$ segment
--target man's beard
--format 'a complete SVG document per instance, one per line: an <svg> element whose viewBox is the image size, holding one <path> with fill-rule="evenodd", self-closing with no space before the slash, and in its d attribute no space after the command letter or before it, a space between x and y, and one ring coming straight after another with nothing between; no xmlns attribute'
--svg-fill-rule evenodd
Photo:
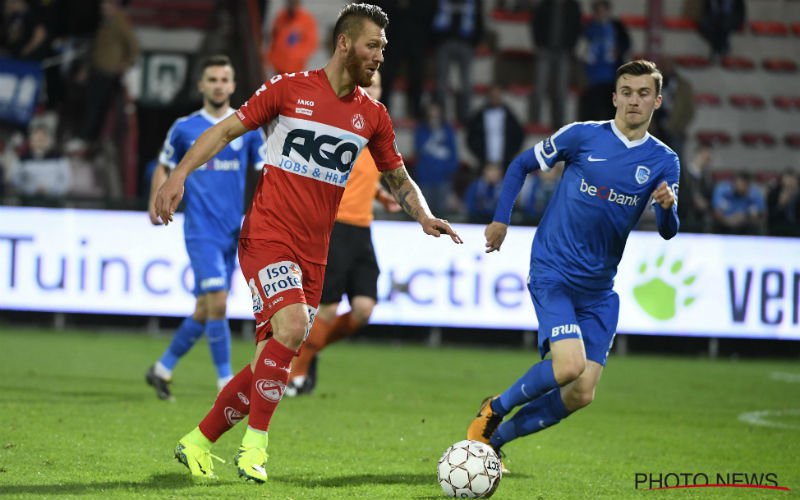
<svg viewBox="0 0 800 500"><path fill-rule="evenodd" d="M217 110L221 109L227 106L229 101L226 99L220 101L216 101L212 99L208 99L208 104L212 107Z"/></svg>
<svg viewBox="0 0 800 500"><path fill-rule="evenodd" d="M356 84L362 87L369 87L372 83L372 77L367 74L364 68L364 66L355 54L354 48L351 48L347 55L345 62L345 67L349 74Z"/></svg>

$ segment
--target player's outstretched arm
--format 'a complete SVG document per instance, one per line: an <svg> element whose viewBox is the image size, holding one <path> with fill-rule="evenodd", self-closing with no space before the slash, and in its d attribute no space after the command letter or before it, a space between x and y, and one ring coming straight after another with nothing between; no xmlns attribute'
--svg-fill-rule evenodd
<svg viewBox="0 0 800 500"><path fill-rule="evenodd" d="M189 174L214 157L231 141L244 134L248 130L236 115L232 115L203 132L183 157L175 169L157 193L155 203L155 211L165 225L172 221L172 217L182 198L184 189L184 183Z"/></svg>
<svg viewBox="0 0 800 500"><path fill-rule="evenodd" d="M656 218L659 234L665 239L670 239L677 234L679 226L679 221L677 213L676 195L666 182L662 181L652 195L656 205Z"/></svg>
<svg viewBox="0 0 800 500"><path fill-rule="evenodd" d="M444 233L448 234L455 243L459 244L463 243L460 237L450 226L447 221L433 216L424 198L415 182L409 176L405 165L398 168L383 172L382 176L397 201L405 212L421 224L425 233L437 237Z"/></svg>
<svg viewBox="0 0 800 500"><path fill-rule="evenodd" d="M153 171L151 182L149 199L148 202L148 213L150 221L154 225L162 225L163 223L156 212L155 204L156 194L168 177L167 168L164 164L158 163Z"/></svg>

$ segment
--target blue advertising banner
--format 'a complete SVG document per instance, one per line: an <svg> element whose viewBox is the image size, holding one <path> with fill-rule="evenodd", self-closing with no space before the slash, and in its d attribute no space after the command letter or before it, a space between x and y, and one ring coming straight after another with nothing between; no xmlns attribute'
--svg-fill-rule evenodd
<svg viewBox="0 0 800 500"><path fill-rule="evenodd" d="M4 58L0 58L0 120L21 125L25 125L30 121L38 101L43 79L42 69L38 63Z"/></svg>

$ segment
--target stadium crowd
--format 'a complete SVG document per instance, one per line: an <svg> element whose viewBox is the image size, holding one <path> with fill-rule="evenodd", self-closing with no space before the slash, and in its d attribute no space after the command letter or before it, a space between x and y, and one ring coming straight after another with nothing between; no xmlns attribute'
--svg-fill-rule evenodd
<svg viewBox="0 0 800 500"><path fill-rule="evenodd" d="M489 222L499 195L504 170L531 135L546 136L572 120L608 120L614 115L611 100L615 68L646 48L637 46L610 0L442 0L435 2L413 2L409 0L374 0L389 14L389 45L385 53L383 98L398 128L410 131L411 146L402 152L434 213L446 213L451 221ZM3 204L62 206L111 206L129 195L119 163L121 129L127 126L149 127L127 121L126 107L137 104L128 97L124 76L134 68L140 55L135 23L127 11L136 1L112 0L72 1L6 0L0 3L0 69L37 67L41 89L28 114L0 113L0 198ZM664 74L664 105L655 115L650 132L673 148L682 160L680 211L683 231L800 236L800 176L797 165L773 165L772 174L720 163L714 142L692 141L687 130L697 114L691 79L681 73L681 66L667 56L657 59ZM313 50L326 50L327 33L319 32L310 0L274 2L275 13L264 45L264 73L308 67ZM746 23L745 2L689 2L698 31L707 42L712 65L732 54L728 37ZM525 63L508 66L486 14L490 9L527 20L534 57ZM529 175L518 199L514 214L518 222L536 224L560 178L557 171ZM495 71L492 85L473 85L476 54L493 54ZM148 185L145 166L156 156L157 150L139 152L140 185ZM512 95L527 99L527 113L508 103ZM571 91L577 92L577 105L573 112L566 105ZM653 228L653 218L646 213L640 227ZM146 205L145 195L127 203ZM270 2L260 2L262 11L270 14ZM451 86L451 66L459 77ZM377 217L390 216L378 209Z"/></svg>

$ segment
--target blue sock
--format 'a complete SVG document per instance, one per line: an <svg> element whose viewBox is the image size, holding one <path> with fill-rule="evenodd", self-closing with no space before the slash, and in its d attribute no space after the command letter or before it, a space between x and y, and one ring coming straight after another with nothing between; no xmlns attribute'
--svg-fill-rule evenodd
<svg viewBox="0 0 800 500"><path fill-rule="evenodd" d="M175 333L169 346L160 359L161 364L168 369L172 370L180 358L186 354L192 347L203 333L204 329L204 325L196 321L191 317L187 317L181 324Z"/></svg>
<svg viewBox="0 0 800 500"><path fill-rule="evenodd" d="M206 324L206 334L211 354L212 359L217 371L218 378L229 377L232 375L231 362L231 337L229 325L227 319L219 319L215 320L208 320Z"/></svg>
<svg viewBox="0 0 800 500"><path fill-rule="evenodd" d="M554 375L551 359L541 361L534 366L516 382L491 403L492 411L504 416L517 406L534 400L538 398L543 394L559 386Z"/></svg>
<svg viewBox="0 0 800 500"><path fill-rule="evenodd" d="M489 444L497 450L511 440L537 432L556 424L566 417L571 413L565 407L560 394L560 388L556 388L537 399L528 403L519 410L510 420L503 422L492 436Z"/></svg>

